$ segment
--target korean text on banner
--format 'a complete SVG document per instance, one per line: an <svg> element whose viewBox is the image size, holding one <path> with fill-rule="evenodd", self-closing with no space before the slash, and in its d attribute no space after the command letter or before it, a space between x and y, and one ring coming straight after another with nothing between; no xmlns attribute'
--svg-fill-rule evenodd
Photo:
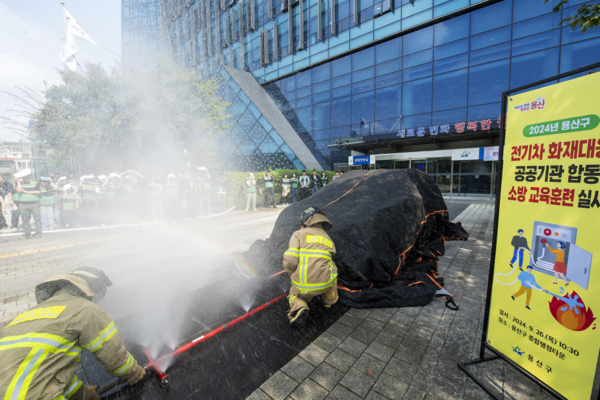
<svg viewBox="0 0 600 400"><path fill-rule="evenodd" d="M508 110L493 279L487 343L568 399L590 399L600 345L600 331L597 327L596 315L600 315L600 258L597 228L600 209L600 96L600 72L508 97Z"/></svg>

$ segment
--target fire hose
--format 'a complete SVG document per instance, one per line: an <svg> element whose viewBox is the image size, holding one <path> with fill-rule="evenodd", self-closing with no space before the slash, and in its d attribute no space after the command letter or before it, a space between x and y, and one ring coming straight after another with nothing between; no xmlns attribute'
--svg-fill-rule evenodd
<svg viewBox="0 0 600 400"><path fill-rule="evenodd" d="M201 336L165 355L154 360L146 347L143 351L149 361L143 368L147 371L154 370L160 380L160 385L164 387L168 386L170 382L169 376L163 371L161 366L162 362L169 360L189 350L195 346L211 338L242 321L274 304L288 295L287 292L256 308L206 334ZM126 382L120 379L116 379L104 386L100 387L97 391L99 395L103 394Z"/></svg>

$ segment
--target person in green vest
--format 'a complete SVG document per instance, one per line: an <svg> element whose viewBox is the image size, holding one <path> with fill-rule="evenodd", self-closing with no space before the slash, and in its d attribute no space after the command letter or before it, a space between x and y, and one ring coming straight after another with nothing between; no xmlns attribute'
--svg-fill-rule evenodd
<svg viewBox="0 0 600 400"><path fill-rule="evenodd" d="M164 188L164 207L166 214L166 218L171 221L176 221L180 219L181 201L180 186L179 182L176 178L175 174L171 173L167 175L167 180L166 184Z"/></svg>
<svg viewBox="0 0 600 400"><path fill-rule="evenodd" d="M120 198L119 193L121 189L121 185L122 181L120 177L117 173L113 172L109 174L109 175L104 185L105 193L106 210L107 222L112 224L116 224L118 222L117 215L119 203Z"/></svg>
<svg viewBox="0 0 600 400"><path fill-rule="evenodd" d="M15 174L16 182L16 190L19 194L19 203L18 207L20 212L23 224L23 228L25 232L24 237L28 238L33 237L42 237L42 225L40 213L40 196L41 192L39 183L31 181L31 169L25 169ZM30 220L32 216L35 222L36 232L32 237L31 230Z"/></svg>
<svg viewBox="0 0 600 400"><path fill-rule="evenodd" d="M80 205L79 198L75 189L71 184L67 184L63 186L62 203L62 215L61 220L65 228L69 228L73 226L76 222L76 218L77 216L76 212Z"/></svg>
<svg viewBox="0 0 600 400"><path fill-rule="evenodd" d="M203 215L211 215L211 177L207 168L203 167L198 167L198 175L196 181L196 194L199 206L200 206L200 212L198 216L199 218Z"/></svg>
<svg viewBox="0 0 600 400"><path fill-rule="evenodd" d="M81 191L81 207L80 207L82 219L85 225L89 226L95 224L97 213L97 197L98 179L92 174L80 178L79 187Z"/></svg>
<svg viewBox="0 0 600 400"><path fill-rule="evenodd" d="M286 172L283 176L281 183L282 183L282 194L281 198L283 206L287 206L289 201L290 188L291 184L290 180L287 173Z"/></svg>
<svg viewBox="0 0 600 400"><path fill-rule="evenodd" d="M292 173L292 178L290 179L290 183L291 189L290 187L292 198L292 204L295 204L297 200L297 194L299 182L299 180L296 173Z"/></svg>
<svg viewBox="0 0 600 400"><path fill-rule="evenodd" d="M256 186L256 182L253 174L249 173L247 180L245 181L247 197L246 200L246 212L248 211L251 203L252 203L252 207L253 211L257 211L256 206L256 193L257 191Z"/></svg>
<svg viewBox="0 0 600 400"><path fill-rule="evenodd" d="M272 204L273 208L277 208L276 203L274 189L274 179L271 174L270 170L267 170L263 178L265 191L265 201L266 207L270 207L271 199L272 197Z"/></svg>
<svg viewBox="0 0 600 400"><path fill-rule="evenodd" d="M40 212L42 223L42 231L50 231L54 229L54 205L55 207L57 193L55 184L52 181L50 177L41 177L40 184Z"/></svg>
<svg viewBox="0 0 600 400"><path fill-rule="evenodd" d="M328 183L328 179L325 171L323 171L321 175L320 181L321 187L321 188L325 187Z"/></svg>
<svg viewBox="0 0 600 400"><path fill-rule="evenodd" d="M152 178L151 185L152 218L153 222L159 222L164 220L163 207L164 189L164 185L160 181L160 177L157 176Z"/></svg>

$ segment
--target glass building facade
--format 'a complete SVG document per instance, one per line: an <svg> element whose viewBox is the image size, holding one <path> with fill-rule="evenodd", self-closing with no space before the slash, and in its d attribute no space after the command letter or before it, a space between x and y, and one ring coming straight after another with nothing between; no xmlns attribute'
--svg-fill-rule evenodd
<svg viewBox="0 0 600 400"><path fill-rule="evenodd" d="M422 132L406 142L413 146L431 143L444 143L444 127L462 123L483 128L464 137L458 126L448 136L454 142L462 140L489 140L482 146L497 145L498 127L501 95L503 91L600 61L600 28L583 33L558 26L562 19L575 13L584 0L570 0L565 9L557 13L551 11L560 0L525 0L339 0L161 0L162 33L168 40L173 58L195 69L205 77L214 76L223 66L239 69L252 75L270 97L323 167L330 169L336 164L346 162L351 150L378 152L378 146L389 151L411 151L406 145L391 146L385 143L363 144L383 134ZM257 148L248 146L246 152L253 155ZM346 141L348 145L335 148L334 144ZM362 146L353 147L351 142L362 142Z"/></svg>
<svg viewBox="0 0 600 400"><path fill-rule="evenodd" d="M161 48L160 9L159 0L122 0L122 52L124 64L141 64L146 57L158 54Z"/></svg>

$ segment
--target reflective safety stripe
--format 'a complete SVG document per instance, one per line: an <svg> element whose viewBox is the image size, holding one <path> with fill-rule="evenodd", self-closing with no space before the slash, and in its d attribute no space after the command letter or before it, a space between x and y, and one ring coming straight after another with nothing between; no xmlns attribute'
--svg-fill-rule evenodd
<svg viewBox="0 0 600 400"><path fill-rule="evenodd" d="M317 235L307 235L306 238L306 242L309 243L319 243L332 249L333 249L333 242L328 239L324 237Z"/></svg>
<svg viewBox="0 0 600 400"><path fill-rule="evenodd" d="M35 348L54 353L65 352L67 356L80 356L82 349L73 342L71 342L56 335L48 334L29 333L24 335L4 337L0 339L0 351L18 348Z"/></svg>
<svg viewBox="0 0 600 400"><path fill-rule="evenodd" d="M87 276L93 278L99 278L99 277L91 273L84 271L74 271L70 274L74 274Z"/></svg>
<svg viewBox="0 0 600 400"><path fill-rule="evenodd" d="M304 284L299 282L293 281L292 282L293 285L297 288L303 293L309 292L312 291L316 291L332 287L337 279L337 275L333 275L333 276L330 281L323 283L318 283L312 284L306 283Z"/></svg>
<svg viewBox="0 0 600 400"><path fill-rule="evenodd" d="M299 249L297 248L290 248L283 254L285 254L293 256L298 256L299 252Z"/></svg>
<svg viewBox="0 0 600 400"><path fill-rule="evenodd" d="M325 251L321 252L308 252L303 249L300 249L302 250L298 253L301 255L305 255L308 257L320 258L324 258L330 260L332 260L331 254Z"/></svg>
<svg viewBox="0 0 600 400"><path fill-rule="evenodd" d="M81 380L76 376L74 376L72 380L71 384L68 389L64 392L62 396L66 397L68 399L79 390L79 389L83 384Z"/></svg>
<svg viewBox="0 0 600 400"><path fill-rule="evenodd" d="M115 370L111 371L110 373L116 376L120 376L122 375L131 369L132 365L133 365L134 359L130 353L129 354L128 352L129 356L125 364Z"/></svg>
<svg viewBox="0 0 600 400"><path fill-rule="evenodd" d="M33 348L28 355L20 365L6 391L4 400L25 400L29 387L34 376L38 369L49 353L43 349L39 348Z"/></svg>
<svg viewBox="0 0 600 400"><path fill-rule="evenodd" d="M19 315L8 325L5 327L9 327L23 322L42 319L56 319L68 306L55 306L53 307L41 308L30 310L24 313Z"/></svg>
<svg viewBox="0 0 600 400"><path fill-rule="evenodd" d="M289 302L290 306L292 306L293 301L298 297L294 295L290 295Z"/></svg>
<svg viewBox="0 0 600 400"><path fill-rule="evenodd" d="M83 346L87 350L93 353L97 351L102 348L103 343L107 342L109 340L117 333L117 328L112 321L108 326L101 331L98 337L88 344Z"/></svg>

